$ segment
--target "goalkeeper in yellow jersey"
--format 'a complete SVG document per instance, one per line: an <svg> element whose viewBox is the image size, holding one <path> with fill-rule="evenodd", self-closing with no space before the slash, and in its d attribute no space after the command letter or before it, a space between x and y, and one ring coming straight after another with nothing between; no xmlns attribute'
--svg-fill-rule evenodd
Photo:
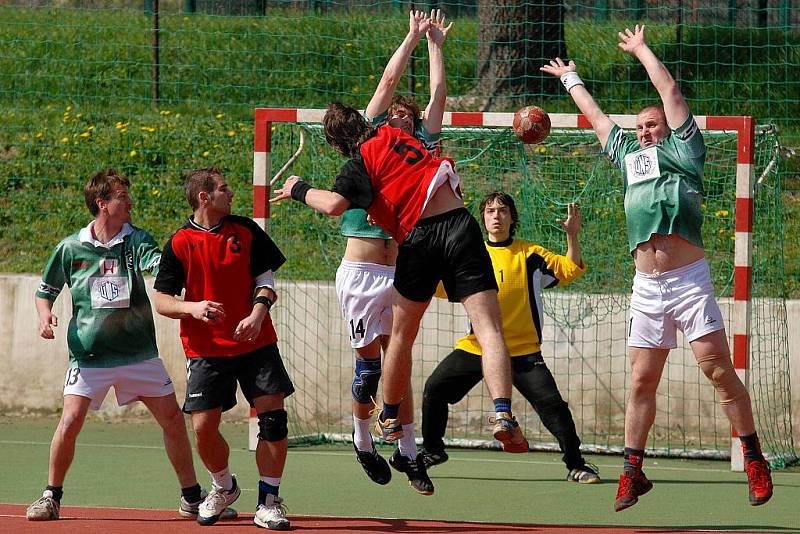
<svg viewBox="0 0 800 534"><path fill-rule="evenodd" d="M513 197L501 192L493 192L480 203L481 220L488 235L486 246L490 254L499 291L498 295L505 341L511 355L513 384L531 404L546 427L557 439L568 471L567 480L585 484L600 483L596 468L587 465L579 450L580 442L571 413L542 357L541 351L543 316L541 289L565 285L583 275L586 269L581 256L578 238L581 222L580 210L576 204L569 204L567 220L559 221L567 236L567 256L557 255L536 244L513 238L518 222L518 215ZM427 380L424 389L422 411L423 460L428 468L448 460L443 441L448 418L448 404L458 403L482 379L481 362L481 347L472 331L458 340L454 351L444 358Z"/></svg>

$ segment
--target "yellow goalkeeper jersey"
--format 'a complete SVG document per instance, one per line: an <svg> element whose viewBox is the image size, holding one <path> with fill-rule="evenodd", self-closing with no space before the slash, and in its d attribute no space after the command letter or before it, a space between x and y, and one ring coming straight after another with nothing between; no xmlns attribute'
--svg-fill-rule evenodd
<svg viewBox="0 0 800 534"><path fill-rule="evenodd" d="M502 242L486 242L486 246L491 258L499 291L498 296L505 339L511 356L520 356L539 352L542 339L543 312L542 289L565 285L586 273L586 265L578 266L568 258L554 253L534 243L523 240L510 239ZM457 341L456 348L477 355L481 355L481 348L470 326L469 333Z"/></svg>

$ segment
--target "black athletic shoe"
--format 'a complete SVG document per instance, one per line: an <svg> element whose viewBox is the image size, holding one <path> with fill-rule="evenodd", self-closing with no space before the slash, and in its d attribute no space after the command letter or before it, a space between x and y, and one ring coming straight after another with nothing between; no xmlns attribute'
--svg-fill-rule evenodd
<svg viewBox="0 0 800 534"><path fill-rule="evenodd" d="M423 448L421 452L422 459L426 469L446 462L449 458L448 454L443 450L437 452L429 451Z"/></svg>
<svg viewBox="0 0 800 534"><path fill-rule="evenodd" d="M418 454L416 458L412 460L401 454L398 447L389 459L389 463L394 469L407 475L409 483L414 490L423 495L433 495L434 491L434 486L430 478L428 477L422 455Z"/></svg>
<svg viewBox="0 0 800 534"><path fill-rule="evenodd" d="M357 460L361 465L365 472L372 481L381 485L385 485L389 483L391 479L391 471L387 462L384 458L379 455L373 445L371 452L360 451L354 444Z"/></svg>

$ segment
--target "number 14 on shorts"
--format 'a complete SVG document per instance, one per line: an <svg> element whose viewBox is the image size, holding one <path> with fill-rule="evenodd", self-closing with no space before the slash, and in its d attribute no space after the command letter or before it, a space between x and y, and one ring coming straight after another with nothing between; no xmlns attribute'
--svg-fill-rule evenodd
<svg viewBox="0 0 800 534"><path fill-rule="evenodd" d="M358 319L357 324L354 319L350 319L349 323L350 327L350 337L351 341L358 339L363 339L365 334L365 330L362 317Z"/></svg>

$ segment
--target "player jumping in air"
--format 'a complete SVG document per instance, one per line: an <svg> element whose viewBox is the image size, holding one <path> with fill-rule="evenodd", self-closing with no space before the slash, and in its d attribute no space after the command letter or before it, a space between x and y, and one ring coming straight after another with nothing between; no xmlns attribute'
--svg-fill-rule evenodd
<svg viewBox="0 0 800 534"><path fill-rule="evenodd" d="M646 439L655 417L656 392L669 351L676 346L676 331L681 330L690 344L698 364L715 388L723 408L741 440L749 486L749 500L752 505L762 505L771 498L773 490L769 467L762 454L754 423L750 395L733 368L722 316L716 301L701 237L703 177L706 150L703 137L676 82L647 45L643 25L619 33L620 48L638 59L646 70L661 99L662 105L644 107L637 116L635 137L624 133L598 106L579 77L574 62L565 63L558 57L540 70L559 77L582 113L589 119L604 151L623 172L628 242L636 269L630 308L630 329L628 343L632 371L630 393L625 415L625 441L624 464L614 508L621 511L637 503L639 497L653 488L642 469Z"/></svg>

